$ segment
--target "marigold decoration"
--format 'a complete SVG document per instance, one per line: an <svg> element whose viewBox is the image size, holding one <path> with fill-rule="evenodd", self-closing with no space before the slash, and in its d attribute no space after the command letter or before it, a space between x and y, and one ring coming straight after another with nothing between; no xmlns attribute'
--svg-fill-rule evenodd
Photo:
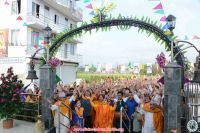
<svg viewBox="0 0 200 133"><path fill-rule="evenodd" d="M156 60L160 68L164 68L166 61L165 55L162 51L158 56L157 54Z"/></svg>
<svg viewBox="0 0 200 133"><path fill-rule="evenodd" d="M12 66L7 71L7 75L3 74L1 74L0 81L0 119L6 119L13 118L13 115L17 113L18 112L21 105L20 102L20 91L23 86L22 81L18 79L17 75L14 75Z"/></svg>
<svg viewBox="0 0 200 133"><path fill-rule="evenodd" d="M58 58L51 58L53 59L49 60L49 64L50 64L52 68L56 68L59 64L60 65L61 62L60 61Z"/></svg>

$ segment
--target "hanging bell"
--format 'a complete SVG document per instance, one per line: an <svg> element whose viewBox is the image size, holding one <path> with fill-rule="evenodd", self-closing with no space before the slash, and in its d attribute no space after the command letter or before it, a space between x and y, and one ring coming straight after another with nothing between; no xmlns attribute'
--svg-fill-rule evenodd
<svg viewBox="0 0 200 133"><path fill-rule="evenodd" d="M27 75L26 79L34 80L32 79L38 79L37 74L36 76L36 71L34 70L29 70L28 73L28 77Z"/></svg>

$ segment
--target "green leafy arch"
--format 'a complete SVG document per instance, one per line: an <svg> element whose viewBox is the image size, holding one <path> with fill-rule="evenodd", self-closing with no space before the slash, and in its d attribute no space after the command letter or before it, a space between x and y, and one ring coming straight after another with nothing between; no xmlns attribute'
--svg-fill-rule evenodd
<svg viewBox="0 0 200 133"><path fill-rule="evenodd" d="M67 41L68 41L75 38L80 37L84 34L88 32L91 32L94 28L98 32L100 28L103 31L107 31L111 29L111 27L116 26L117 26L117 28L123 31L130 29L132 27L136 27L138 28L138 32L145 32L149 36L153 35L156 41L162 45L164 45L167 52L171 50L171 41L175 40L176 38L176 36L169 36L164 33L161 28L163 26L161 25L157 26L157 22L151 21L150 18L146 17L145 19L143 16L141 20L135 17L134 20L131 16L131 18L123 18L120 16L119 15L118 19L114 19L110 18L110 20L107 20L99 22L93 23L93 22L89 24L87 22L83 22L81 26L80 27L76 27L71 29L65 30L59 34L53 39L52 40L51 46L49 47L50 57L54 56L59 47L61 46L62 42ZM181 52L180 52L176 58L177 63L182 66L185 67L184 60L185 58L183 53ZM174 55L178 53L181 49L181 47L177 46L175 46L175 43L173 43L174 47L173 51Z"/></svg>

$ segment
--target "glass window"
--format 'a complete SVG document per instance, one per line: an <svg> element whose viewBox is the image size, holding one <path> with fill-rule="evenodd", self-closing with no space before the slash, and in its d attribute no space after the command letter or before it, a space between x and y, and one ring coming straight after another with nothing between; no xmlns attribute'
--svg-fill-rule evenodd
<svg viewBox="0 0 200 133"><path fill-rule="evenodd" d="M75 45L73 44L71 44L70 49L70 54L73 55L75 54Z"/></svg>
<svg viewBox="0 0 200 133"><path fill-rule="evenodd" d="M32 15L38 18L39 18L40 12L40 5L33 2L32 3Z"/></svg>
<svg viewBox="0 0 200 133"><path fill-rule="evenodd" d="M59 16L55 14L54 19L54 24L59 24Z"/></svg>
<svg viewBox="0 0 200 133"><path fill-rule="evenodd" d="M13 29L15 30L11 30L11 45L14 46L19 46L20 44L19 35L19 31L21 30L17 29Z"/></svg>
<svg viewBox="0 0 200 133"><path fill-rule="evenodd" d="M11 10L11 15L17 15L18 14L18 10L17 1L12 1Z"/></svg>
<svg viewBox="0 0 200 133"><path fill-rule="evenodd" d="M38 46L39 44L39 32L32 31L31 34L31 45L33 46L34 45Z"/></svg>

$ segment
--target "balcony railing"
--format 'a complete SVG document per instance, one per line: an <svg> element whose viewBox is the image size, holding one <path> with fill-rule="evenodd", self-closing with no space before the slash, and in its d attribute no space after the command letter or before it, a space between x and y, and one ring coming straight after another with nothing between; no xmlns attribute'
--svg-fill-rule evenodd
<svg viewBox="0 0 200 133"><path fill-rule="evenodd" d="M47 26L48 24L50 28L51 27L54 32L58 33L69 27L69 25L67 23L63 24L64 23L59 23L59 22L55 24L54 20L50 19L50 18L45 16L42 14L36 14L28 13L27 16L27 24L29 25L33 25L33 27L36 26L39 28L43 28Z"/></svg>
<svg viewBox="0 0 200 133"><path fill-rule="evenodd" d="M64 61L75 62L80 63L82 60L82 55L81 55L75 54L77 55L67 55L67 57L63 56L58 57L61 58L59 59Z"/></svg>
<svg viewBox="0 0 200 133"><path fill-rule="evenodd" d="M58 10L66 16L67 16L72 19L78 22L82 20L83 13L82 15L82 9L80 9L80 8L76 6L76 2L72 2L71 0L43 0L53 7Z"/></svg>
<svg viewBox="0 0 200 133"><path fill-rule="evenodd" d="M25 58L19 57L0 57L0 64L4 64L17 63L23 63L25 60Z"/></svg>

